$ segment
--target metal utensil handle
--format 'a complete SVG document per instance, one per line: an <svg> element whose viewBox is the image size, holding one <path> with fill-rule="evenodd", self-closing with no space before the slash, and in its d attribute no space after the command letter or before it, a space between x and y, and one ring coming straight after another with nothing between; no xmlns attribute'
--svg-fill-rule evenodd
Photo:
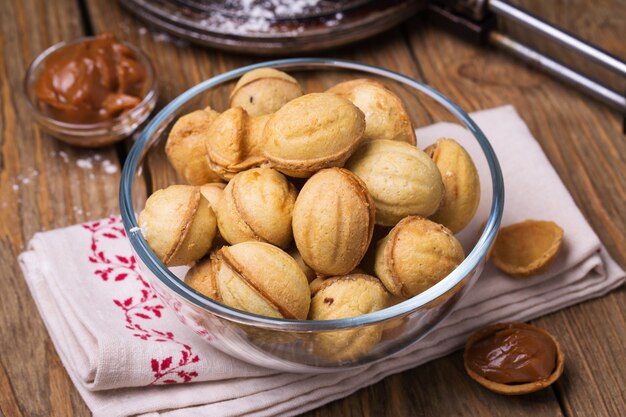
<svg viewBox="0 0 626 417"><path fill-rule="evenodd" d="M489 41L522 59L571 84L575 85L589 94L601 100L619 110L626 112L626 95L620 94L593 80L542 54L514 40L507 36L497 32L491 32L489 35Z"/></svg>
<svg viewBox="0 0 626 417"><path fill-rule="evenodd" d="M495 14L514 21L534 30L550 39L555 41L583 56L591 59L626 78L626 63L604 51L577 38L547 23L540 19L501 0L488 0L488 9Z"/></svg>

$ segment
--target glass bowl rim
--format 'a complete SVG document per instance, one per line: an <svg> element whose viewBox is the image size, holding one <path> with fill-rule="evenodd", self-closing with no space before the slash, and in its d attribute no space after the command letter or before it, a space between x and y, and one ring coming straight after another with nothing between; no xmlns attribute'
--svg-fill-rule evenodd
<svg viewBox="0 0 626 417"><path fill-rule="evenodd" d="M288 332L310 332L346 329L379 323L415 311L445 294L464 279L480 263L494 240L502 218L504 198L504 187L501 169L493 148L482 131L466 112L441 93L429 86L403 74L379 67L347 60L328 58L291 58L263 62L238 68L210 78L188 89L165 106L146 126L133 146L124 164L120 184L120 205L123 224L132 246L141 260L162 283L189 302L220 317L243 325ZM323 68L354 70L382 76L413 88L431 97L455 116L473 135L478 142L487 160L492 180L492 201L488 218L480 238L460 265L438 283L418 295L386 309L355 317L330 320L302 320L280 319L257 315L229 307L211 299L194 290L173 274L151 251L138 226L132 201L132 185L138 162L148 141L163 122L188 101L202 92L237 78L249 71L264 67L291 70Z"/></svg>
<svg viewBox="0 0 626 417"><path fill-rule="evenodd" d="M148 84L146 92L140 103L127 112L119 115L112 119L93 123L76 123L64 122L48 116L41 112L37 105L32 101L30 91L31 79L36 70L40 67L47 58L64 47L91 40L96 39L98 35L80 37L70 40L62 41L52 45L39 54L30 64L28 67L23 80L23 94L28 107L38 120L50 127L77 135L89 135L98 130L108 130L126 124L129 118L143 111L145 107L149 107L158 98L158 86L156 72L153 62L146 53L136 46L125 41L120 40L116 38L117 42L122 44L130 49L145 67L147 72L147 82Z"/></svg>

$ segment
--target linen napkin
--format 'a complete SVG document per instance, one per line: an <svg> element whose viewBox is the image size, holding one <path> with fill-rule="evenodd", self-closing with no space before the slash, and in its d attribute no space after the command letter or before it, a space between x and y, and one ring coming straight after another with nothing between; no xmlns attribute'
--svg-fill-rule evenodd
<svg viewBox="0 0 626 417"><path fill-rule="evenodd" d="M624 283L626 274L610 257L578 209L544 154L513 107L506 106L471 114L492 144L500 161L506 186L506 198L503 225L530 218L553 220L565 229L564 247L547 273L528 279L511 279L488 264L478 281L457 305L449 317L418 343L391 358L368 367L325 375L280 373L251 365L230 357L211 347L210 334L198 335L177 320L174 312L163 306L137 268L119 218L115 217L35 235L19 260L33 297L63 363L86 403L95 416L256 416L295 415L348 395L387 376L448 354L461 347L470 332L478 327L498 321L525 321L591 298L600 296ZM442 136L456 138L474 155L478 154L470 134L458 124L439 123L417 130L418 143L422 147ZM458 235L467 248L478 226ZM476 160L482 180L487 178L486 161ZM483 186L482 193L490 194L490 188ZM489 207L481 206L478 211L484 212Z"/></svg>

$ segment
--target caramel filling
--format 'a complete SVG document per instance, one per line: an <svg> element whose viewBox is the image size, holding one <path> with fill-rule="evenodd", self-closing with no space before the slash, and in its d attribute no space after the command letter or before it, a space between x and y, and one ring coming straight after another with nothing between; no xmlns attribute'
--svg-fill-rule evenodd
<svg viewBox="0 0 626 417"><path fill-rule="evenodd" d="M137 106L145 94L146 84L146 69L137 59L132 51L126 46L118 42L112 34L104 33L93 39L66 46L53 53L45 59L42 72L35 86L35 92L48 114L55 119L65 122L82 124L93 123L112 119Z"/></svg>
<svg viewBox="0 0 626 417"><path fill-rule="evenodd" d="M498 331L478 341L469 348L467 354L467 363L469 368L479 375L494 382L505 384L517 384L533 382L547 379L553 372L556 366L557 352L555 344L551 338L541 332L528 329L516 328L509 328Z"/></svg>

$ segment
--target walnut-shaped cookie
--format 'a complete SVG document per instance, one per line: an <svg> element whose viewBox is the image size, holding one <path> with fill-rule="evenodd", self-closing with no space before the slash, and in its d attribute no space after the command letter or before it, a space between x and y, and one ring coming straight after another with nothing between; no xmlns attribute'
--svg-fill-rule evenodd
<svg viewBox="0 0 626 417"><path fill-rule="evenodd" d="M205 138L206 155L208 166L222 178L229 180L236 174L250 168L261 165L265 160L263 153L263 141L262 137L265 125L269 116L252 117L242 107L236 107L227 110L216 118L209 128Z"/></svg>
<svg viewBox="0 0 626 417"><path fill-rule="evenodd" d="M217 210L218 225L221 236L227 241L232 244L253 240L271 243L282 248L287 248L292 239L292 214L297 194L295 187L280 173L270 168L255 168L237 174L227 185Z"/></svg>
<svg viewBox="0 0 626 417"><path fill-rule="evenodd" d="M292 100L269 117L263 134L264 154L270 166L290 176L305 178L322 169L330 167L341 167L361 142L365 128L364 114L348 100L329 93L311 93Z"/></svg>
<svg viewBox="0 0 626 417"><path fill-rule="evenodd" d="M466 227L472 220L478 208L480 200L480 182L477 170L471 157L463 147L453 139L441 138L434 144L426 148L425 152L430 156L437 166L441 174L445 190L441 204L437 211L429 217L432 221L442 224L456 234Z"/></svg>
<svg viewBox="0 0 626 417"><path fill-rule="evenodd" d="M391 301L389 294L379 279L365 274L356 273L348 275L328 278L312 288L312 297L309 318L313 320L329 320L353 317L381 310L389 306ZM316 352L323 357L335 360L354 360L370 351L380 339L383 327L379 325L374 325L351 330L322 333L317 336Z"/></svg>
<svg viewBox="0 0 626 417"><path fill-rule="evenodd" d="M202 195L199 187L186 185L173 185L155 192L147 199L144 209L140 213L138 222L144 237L151 248L162 262L168 266L188 265L199 259L207 253L210 248L217 231L216 224L216 218L208 202Z"/></svg>
<svg viewBox="0 0 626 417"><path fill-rule="evenodd" d="M197 265L189 271L185 280L191 287L209 297L234 308L268 317L305 320L308 314L310 303L310 292L306 277L294 259L281 249L269 244L260 242L244 242L231 246L227 246L212 254L210 258Z"/></svg>
<svg viewBox="0 0 626 417"><path fill-rule="evenodd" d="M416 138L414 129L407 111L399 97L381 83L370 79L355 79L338 84L326 91L345 98L354 103L365 115L366 126L364 137L366 141L384 139L405 142L416 146Z"/></svg>
<svg viewBox="0 0 626 417"><path fill-rule="evenodd" d="M297 197L293 212L293 229L294 239L304 262L318 274L327 275L343 275L352 271L360 262L366 252L372 237L375 219L375 206L364 183L356 176L349 171L341 168L330 168L318 172L307 181Z"/></svg>
<svg viewBox="0 0 626 417"><path fill-rule="evenodd" d="M464 260L464 253L460 244L451 231L439 224L418 216L409 216L398 223L385 238L378 243L375 261L375 272L390 293L399 297L410 298L428 289L444 278L458 266Z"/></svg>
<svg viewBox="0 0 626 417"><path fill-rule="evenodd" d="M412 215L429 216L436 212L443 198L444 188L440 172L434 162L422 151L413 146L406 143L388 140L378 140L364 143L346 163L345 168L357 175L366 185L376 205L377 214L376 223L383 226L393 226L407 216Z"/></svg>
<svg viewBox="0 0 626 417"><path fill-rule="evenodd" d="M206 158L206 152L205 143L209 128L219 114L209 107L202 110L198 110L183 116L178 119L170 131L165 147L166 154L175 171L186 181L192 185L199 185L220 180L220 176L212 170Z"/></svg>
<svg viewBox="0 0 626 417"><path fill-rule="evenodd" d="M281 71L271 68L261 68L247 72L240 78L230 96L230 103L229 107L241 107L251 116L257 116L274 113L276 111L288 102L303 95L303 91L296 79Z"/></svg>

